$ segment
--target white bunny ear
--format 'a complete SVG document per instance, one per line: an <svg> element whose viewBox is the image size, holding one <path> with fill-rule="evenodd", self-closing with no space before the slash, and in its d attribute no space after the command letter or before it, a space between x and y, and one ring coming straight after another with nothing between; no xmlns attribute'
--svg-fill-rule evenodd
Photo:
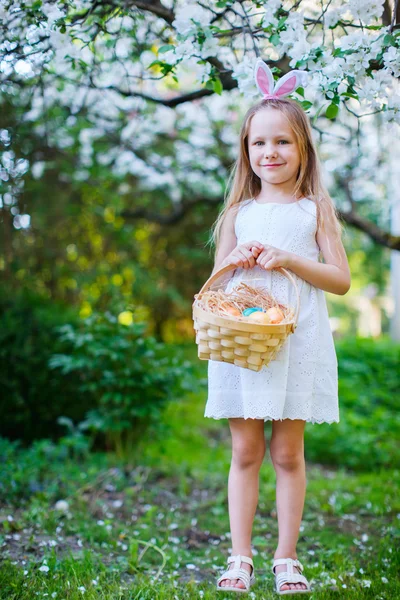
<svg viewBox="0 0 400 600"><path fill-rule="evenodd" d="M304 80L304 72L295 70L293 70L284 75L277 83L273 94L279 97L283 97L289 95L299 87L302 87Z"/></svg>
<svg viewBox="0 0 400 600"><path fill-rule="evenodd" d="M266 63L262 59L258 58L255 65L254 72L255 80L258 90L264 95L272 94L274 87L274 80L273 75L270 69Z"/></svg>

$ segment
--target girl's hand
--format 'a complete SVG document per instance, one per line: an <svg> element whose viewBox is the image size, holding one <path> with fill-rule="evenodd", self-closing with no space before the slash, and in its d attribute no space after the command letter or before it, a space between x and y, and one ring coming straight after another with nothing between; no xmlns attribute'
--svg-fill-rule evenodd
<svg viewBox="0 0 400 600"><path fill-rule="evenodd" d="M257 241L252 241L237 246L226 258L222 266L233 264L239 267L246 269L252 268L255 266L257 257L258 257L264 246Z"/></svg>
<svg viewBox="0 0 400 600"><path fill-rule="evenodd" d="M263 249L255 261L258 265L266 270L269 270L278 267L290 268L292 253L288 252L272 246L264 244Z"/></svg>

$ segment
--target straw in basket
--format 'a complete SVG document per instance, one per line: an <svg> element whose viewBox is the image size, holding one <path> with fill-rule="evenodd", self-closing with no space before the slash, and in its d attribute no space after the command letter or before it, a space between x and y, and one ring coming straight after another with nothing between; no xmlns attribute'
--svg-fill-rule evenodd
<svg viewBox="0 0 400 600"><path fill-rule="evenodd" d="M284 321L278 324L265 324L253 322L234 316L221 316L205 309L202 300L211 289L218 289L215 283L223 275L229 271L236 269L237 265L229 265L219 270L206 281L199 293L195 295L195 300L192 307L193 313L194 328L196 332L196 342L198 346L198 358L202 360L211 360L231 363L237 366L257 371L274 359L290 334L294 332L297 326L300 300L298 287L292 275L283 267L275 268L288 278L295 288L296 294L296 310L289 309ZM239 292L236 297L240 296Z"/></svg>

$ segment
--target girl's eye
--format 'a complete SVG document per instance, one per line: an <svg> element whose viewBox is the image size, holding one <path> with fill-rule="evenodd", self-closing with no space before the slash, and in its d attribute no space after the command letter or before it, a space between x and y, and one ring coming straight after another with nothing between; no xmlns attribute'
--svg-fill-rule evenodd
<svg viewBox="0 0 400 600"><path fill-rule="evenodd" d="M285 144L290 143L286 140L279 140L279 144L280 142L284 142ZM254 144L256 145L260 143L264 143L262 141L258 141Z"/></svg>

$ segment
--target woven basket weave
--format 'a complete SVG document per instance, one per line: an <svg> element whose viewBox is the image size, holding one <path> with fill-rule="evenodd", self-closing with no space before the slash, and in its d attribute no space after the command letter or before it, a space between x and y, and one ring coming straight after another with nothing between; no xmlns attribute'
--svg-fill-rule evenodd
<svg viewBox="0 0 400 600"><path fill-rule="evenodd" d="M193 305L193 319L196 332L196 342L198 346L198 358L202 360L211 360L231 363L237 366L250 369L254 371L259 371L266 365L275 358L288 336L296 330L298 318L300 301L299 292L296 282L292 275L282 266L275 269L287 277L295 288L297 301L293 319L289 322L277 324L261 324L249 321L245 322L233 316L221 316L205 310L198 305L201 295L210 289L214 283L225 273L238 267L234 265L228 265L218 271L208 279L199 292ZM251 280L245 282L250 284Z"/></svg>

